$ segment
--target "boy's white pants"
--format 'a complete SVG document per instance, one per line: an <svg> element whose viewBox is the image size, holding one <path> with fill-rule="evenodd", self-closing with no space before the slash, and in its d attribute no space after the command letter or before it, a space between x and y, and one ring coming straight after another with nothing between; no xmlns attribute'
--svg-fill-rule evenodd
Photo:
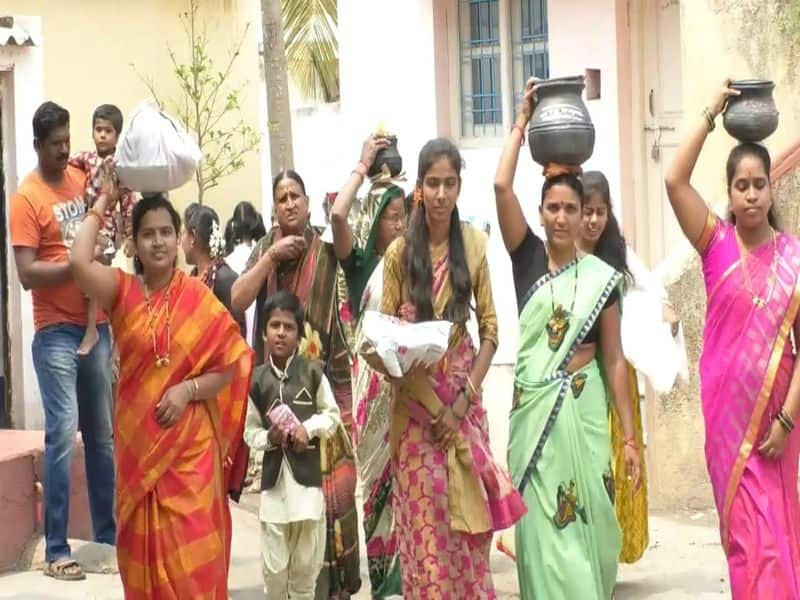
<svg viewBox="0 0 800 600"><path fill-rule="evenodd" d="M262 568L266 589L266 600L314 600L317 577L324 563L326 532L325 519L300 521L283 524L261 522L261 546Z"/></svg>

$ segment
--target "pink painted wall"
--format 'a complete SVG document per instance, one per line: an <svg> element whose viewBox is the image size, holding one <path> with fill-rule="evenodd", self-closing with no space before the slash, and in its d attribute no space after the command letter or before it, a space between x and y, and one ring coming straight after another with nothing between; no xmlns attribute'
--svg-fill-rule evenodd
<svg viewBox="0 0 800 600"><path fill-rule="evenodd" d="M617 38L617 0L551 0L548 4L549 15L550 71L552 77L583 74L586 68L601 69L602 92L600 99L587 102L596 131L596 144L594 154L584 166L584 170L601 170L608 178L617 215L621 217L620 194L620 153Z"/></svg>
<svg viewBox="0 0 800 600"><path fill-rule="evenodd" d="M37 532L42 534L41 506L36 507L39 499L34 487L36 481L44 481L43 456L44 433L39 431L0 430L0 530L2 537L0 544L0 572L15 568L26 545ZM68 534L70 538L92 540L91 520L89 512L83 447L78 436L76 443L71 474L70 509Z"/></svg>

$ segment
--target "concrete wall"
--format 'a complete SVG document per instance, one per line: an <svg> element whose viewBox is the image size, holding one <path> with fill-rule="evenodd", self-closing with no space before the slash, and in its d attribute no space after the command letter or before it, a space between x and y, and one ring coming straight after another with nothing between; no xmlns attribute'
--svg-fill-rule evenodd
<svg viewBox="0 0 800 600"><path fill-rule="evenodd" d="M797 100L800 82L792 81L787 71L788 57L782 56L779 50L763 56L761 62L754 61L754 56L750 50L753 38L770 37L779 49L780 45L775 28L748 28L745 36L743 28L747 14L729 3L713 0L705 2L681 2L681 32L683 39L683 84L685 104L685 127L691 127L725 77L740 79L754 78L773 79L776 83L774 95L780 114L780 124L778 130L764 142L774 157L796 141L800 127L800 104ZM725 178L725 163L729 150L737 143L721 128L721 117L718 121L719 127L710 135L698 162L693 182L706 200L724 206L727 201ZM778 2L768 2L759 4L758 11L769 13L768 5Z"/></svg>
<svg viewBox="0 0 800 600"><path fill-rule="evenodd" d="M31 119L37 106L45 99L56 101L71 111L72 151L91 148L91 115L97 105L108 102L117 104L126 115L149 94L132 67L152 78L156 88L165 98L175 94L177 89L167 50L167 43L176 50L179 60L187 60L185 36L178 15L188 8L188 0L145 0L136 3L136 10L127 2L102 2L98 0L82 0L78 3L28 0L4 0L0 9L3 15L17 16L17 24L35 31L39 44L33 48L0 48L0 71L5 71L6 88L13 90L13 130L5 128L4 135L13 140L14 157L6 147L6 191L9 198L19 182L36 164L32 146ZM243 49L234 69L232 83L245 85L241 100L245 118L253 127L266 122L262 101L264 85L259 75L260 4L255 0L209 0L201 3L200 18L208 24L210 53L223 64L247 23L251 24ZM40 428L43 421L35 375L32 368L30 349L33 332L31 299L11 281L11 312L12 362L21 364L12 375L15 420L18 427ZM257 152L249 155L243 169L222 181L221 185L207 193L207 201L226 221L238 200L249 200L258 203L261 198L261 166ZM179 208L196 199L196 186L192 182L170 195ZM16 15L34 15L30 20Z"/></svg>
<svg viewBox="0 0 800 600"><path fill-rule="evenodd" d="M91 148L91 116L97 105L107 102L117 104L126 116L140 101L149 98L149 93L133 68L152 79L158 92L165 98L177 95L177 84L167 51L167 44L174 49L181 62L189 59L186 38L178 15L189 7L189 0L142 0L132 4L128 2L104 2L100 0L81 0L77 2L43 2L35 0L4 0L0 9L4 15L35 15L41 17L42 33L44 96L65 106L71 113L72 151ZM230 49L248 23L250 27L244 46L233 71L232 83L245 85L241 103L245 118L254 128L260 125L261 117L258 86L260 86L258 44L261 36L260 5L257 0L203 0L198 17L208 25L209 51L220 69L225 64ZM227 218L236 202L247 198L257 202L261 192L261 173L258 153L249 154L243 170L222 181L221 185L208 193L208 203ZM191 183L171 195L180 207L195 199L196 187ZM30 119L18 133L23 140L30 136ZM34 166L34 157L20 164L19 168L23 173Z"/></svg>
<svg viewBox="0 0 800 600"><path fill-rule="evenodd" d="M35 163L36 159L30 132L33 112L43 99L43 71L44 53L42 47L2 47L0 51L0 88L2 92L3 132L3 159L5 180L5 191L7 203L20 181ZM12 399L11 406L11 416L16 427L40 427L43 419L30 349L33 333L32 301L29 293L22 290L17 277L10 240L7 235L7 248L8 264L1 267L8 269L8 282L9 346L11 369L10 378ZM41 20L36 17L17 17L15 23L30 33L34 40L41 41Z"/></svg>

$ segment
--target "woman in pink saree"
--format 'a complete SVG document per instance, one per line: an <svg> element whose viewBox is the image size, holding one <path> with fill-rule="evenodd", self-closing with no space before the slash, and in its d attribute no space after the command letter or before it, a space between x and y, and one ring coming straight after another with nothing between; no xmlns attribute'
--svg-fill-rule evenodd
<svg viewBox="0 0 800 600"><path fill-rule="evenodd" d="M800 437L791 431L800 408L800 377L790 337L793 330L797 340L800 332L797 316L800 305L800 242L790 234L778 230L772 207L769 154L761 144L741 143L731 151L727 166L730 218L723 221L713 214L690 183L690 176L707 135L714 129L714 120L723 110L729 96L738 93L730 89L727 81L681 145L665 179L669 198L683 231L701 255L707 295L707 308L703 351L700 361L701 394L706 433L706 458L720 523L721 541L727 556L733 600L754 600L766 598L800 600L800 505L797 486Z"/></svg>

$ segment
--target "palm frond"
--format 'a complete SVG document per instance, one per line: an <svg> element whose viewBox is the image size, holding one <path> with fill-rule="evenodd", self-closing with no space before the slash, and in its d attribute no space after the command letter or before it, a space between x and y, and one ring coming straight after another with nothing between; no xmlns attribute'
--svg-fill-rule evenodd
<svg viewBox="0 0 800 600"><path fill-rule="evenodd" d="M339 81L338 42L336 37L337 13L337 0L282 0L284 32L289 73L303 94L308 98L330 102L339 99Z"/></svg>

